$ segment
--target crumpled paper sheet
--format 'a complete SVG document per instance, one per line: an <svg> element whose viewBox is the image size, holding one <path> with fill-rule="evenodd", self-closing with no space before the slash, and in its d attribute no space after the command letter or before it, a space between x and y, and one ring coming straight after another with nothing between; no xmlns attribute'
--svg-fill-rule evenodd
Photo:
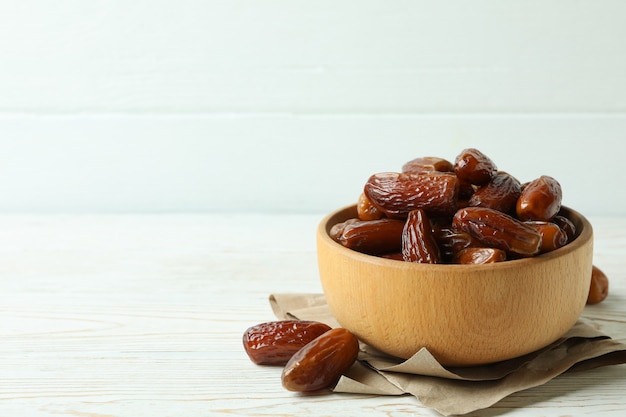
<svg viewBox="0 0 626 417"><path fill-rule="evenodd" d="M398 395L411 394L418 398L420 402L444 415L458 415L489 407L510 394L543 384L568 370L584 370L608 365L626 363L626 344L614 340L596 329L591 321L580 319L563 337L547 347L520 357L488 365L458 368L443 367L424 347L408 360L395 358L380 352L363 343L356 363L339 381L333 391L338 392L384 395ZM322 294L271 294L270 303L275 315L280 319L316 320L334 327L339 327Z"/></svg>

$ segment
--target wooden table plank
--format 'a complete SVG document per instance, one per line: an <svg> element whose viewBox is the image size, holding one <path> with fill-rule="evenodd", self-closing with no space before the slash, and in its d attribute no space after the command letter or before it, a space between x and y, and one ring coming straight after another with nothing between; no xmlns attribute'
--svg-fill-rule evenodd
<svg viewBox="0 0 626 417"><path fill-rule="evenodd" d="M388 397L340 394L303 396L285 391L280 384L280 369L253 365L242 350L241 335L248 326L274 318L267 299L271 292L321 292L316 268L314 233L321 216L313 215L92 215L68 216L0 215L0 416L202 416L227 415L274 416L303 415L436 416L412 396ZM626 407L626 365L618 365L577 373L565 374L543 386L511 395L491 408L471 415L588 415L599 416L620 415ZM584 315L599 324L606 333L626 343L626 218L591 218L596 234L595 254L598 265L608 274L612 288L609 298L601 304L586 307Z"/></svg>

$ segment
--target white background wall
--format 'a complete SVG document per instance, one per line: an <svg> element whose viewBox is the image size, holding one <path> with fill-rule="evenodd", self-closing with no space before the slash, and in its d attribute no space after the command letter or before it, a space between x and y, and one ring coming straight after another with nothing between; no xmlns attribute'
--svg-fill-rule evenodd
<svg viewBox="0 0 626 417"><path fill-rule="evenodd" d="M240 211L325 212L354 201L370 173L400 169L404 162L416 156L433 155L453 159L465 147L477 147L490 156L500 167L524 181L546 174L556 177L564 187L564 203L589 215L626 215L623 161L626 149L626 1L403 1L191 0L165 1L22 0L0 4L0 212L87 212Z"/></svg>

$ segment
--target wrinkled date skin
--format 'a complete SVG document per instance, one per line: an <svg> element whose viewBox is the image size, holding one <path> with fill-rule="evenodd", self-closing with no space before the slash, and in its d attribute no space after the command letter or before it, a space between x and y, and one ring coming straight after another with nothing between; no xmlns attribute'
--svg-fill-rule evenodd
<svg viewBox="0 0 626 417"><path fill-rule="evenodd" d="M410 212L407 219L403 230L402 239L402 250L403 260L408 262L425 263L440 263L440 251L432 231L431 223L424 210L418 209Z"/></svg>
<svg viewBox="0 0 626 417"><path fill-rule="evenodd" d="M310 392L328 388L335 384L343 373L347 371L357 359L359 346L356 336L344 328L335 328L325 333L309 343L293 355L283 370L281 379L283 387L290 391L301 392Z"/></svg>
<svg viewBox="0 0 626 417"><path fill-rule="evenodd" d="M329 235L345 247L364 253L377 255L387 253L397 252L401 250L402 240L402 235L405 222L397 219L383 218L378 220L362 221L355 219L351 219L333 226L330 231Z"/></svg>
<svg viewBox="0 0 626 417"><path fill-rule="evenodd" d="M452 163L445 159L436 157L420 157L412 160L404 164L402 168L402 173L417 173L427 171L452 172L454 168Z"/></svg>
<svg viewBox="0 0 626 417"><path fill-rule="evenodd" d="M514 213L517 201L521 194L521 184L517 179L505 172L500 171L493 177L489 183L477 189L469 199L468 204L470 206L484 207L491 208L509 214Z"/></svg>
<svg viewBox="0 0 626 417"><path fill-rule="evenodd" d="M419 173L380 173L372 175L367 181L364 187L364 192L371 202L388 217L405 219L410 211L417 209L424 209L429 215L440 216L450 216L456 211L459 186L458 178L454 174L431 171Z"/></svg>
<svg viewBox="0 0 626 417"><path fill-rule="evenodd" d="M590 289L587 300L587 304L595 304L603 301L608 296L609 288L609 282L607 277L604 272L594 265L592 268L592 275L591 280Z"/></svg>
<svg viewBox="0 0 626 417"><path fill-rule="evenodd" d="M462 151L455 159L454 170L459 179L475 185L483 185L488 183L495 175L497 171L497 167L493 161L480 151L474 148L469 148Z"/></svg>
<svg viewBox="0 0 626 417"><path fill-rule="evenodd" d="M506 214L493 209L478 207L467 207L458 211L453 218L453 224L458 230L466 232L470 234L486 246L497 248L523 256L533 256L539 252L541 243L541 235L533 228Z"/></svg>
<svg viewBox="0 0 626 417"><path fill-rule="evenodd" d="M490 248L478 247L476 248L467 248L462 250L455 254L454 259L455 263L462 264L485 264L505 261L507 259L505 251L495 248Z"/></svg>
<svg viewBox="0 0 626 417"><path fill-rule="evenodd" d="M271 322L262 323L251 327L246 330L243 335L243 346L250 359L256 364L261 365L285 365L294 354L309 343L321 335L332 329L324 323L313 321L287 320L280 320Z"/></svg>
<svg viewBox="0 0 626 417"><path fill-rule="evenodd" d="M560 185L557 180L549 176L544 175L527 184L524 188L516 204L516 213L518 218L523 221L531 220L544 221L551 221L559 212L561 208L562 194L562 190Z"/></svg>
<svg viewBox="0 0 626 417"><path fill-rule="evenodd" d="M560 228L557 224L549 222L533 221L528 221L527 224L539 232L542 238L540 250L540 253L544 253L552 251L561 247L568 243L568 238L566 232Z"/></svg>
<svg viewBox="0 0 626 417"><path fill-rule="evenodd" d="M483 246L479 241L469 234L465 232L461 232L452 227L433 227L433 234L438 245L442 260L452 262L454 258L455 254L466 248Z"/></svg>

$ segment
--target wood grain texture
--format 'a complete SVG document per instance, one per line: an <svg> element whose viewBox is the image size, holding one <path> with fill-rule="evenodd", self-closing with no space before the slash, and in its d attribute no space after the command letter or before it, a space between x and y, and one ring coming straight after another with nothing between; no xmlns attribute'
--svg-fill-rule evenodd
<svg viewBox="0 0 626 417"><path fill-rule="evenodd" d="M321 292L315 257L315 230L322 215L46 215L0 215L0 368L0 414L10 416L125 417L148 416L216 416L225 415L274 416L310 415L435 416L411 396L387 397L331 394L304 396L286 392L280 385L280 369L256 366L249 361L241 345L242 332L251 325L274 318L268 302L270 292ZM626 369L623 365L564 375L543 386L512 395L491 408L472 415L580 415L599 416L620 415L625 407ZM596 260L611 279L611 293L605 302L585 308L584 315L596 321L607 334L626 342L626 279L622 254L626 246L626 218L591 218L596 234Z"/></svg>
<svg viewBox="0 0 626 417"><path fill-rule="evenodd" d="M541 256L487 265L453 265L401 262L368 255L342 247L328 233L334 225L358 217L355 205L331 213L320 224L317 234L318 262L321 282L328 305L339 323L353 332L365 343L392 356L408 359L425 346L441 364L448 366L471 366L511 359L540 349L560 338L575 324L585 305L589 291L593 254L593 236L591 224L576 212L563 209L563 214L575 223L579 236L564 248Z"/></svg>

